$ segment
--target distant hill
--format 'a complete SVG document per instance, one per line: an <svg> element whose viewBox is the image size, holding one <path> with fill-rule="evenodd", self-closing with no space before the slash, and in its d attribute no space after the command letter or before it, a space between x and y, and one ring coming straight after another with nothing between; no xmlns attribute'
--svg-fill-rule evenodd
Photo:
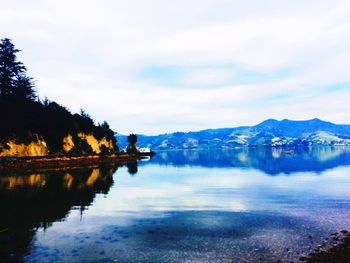
<svg viewBox="0 0 350 263"><path fill-rule="evenodd" d="M153 136L138 135L138 143L140 147L149 147L154 150L165 149L194 149L217 148L252 147L262 146L269 147L283 147L300 146L323 145L350 145L350 125L342 125L316 119L301 121L296 121L284 119L280 121L273 119L269 119L255 126L245 126L232 128L209 129L196 132L178 132ZM121 148L126 147L126 135L115 134Z"/></svg>

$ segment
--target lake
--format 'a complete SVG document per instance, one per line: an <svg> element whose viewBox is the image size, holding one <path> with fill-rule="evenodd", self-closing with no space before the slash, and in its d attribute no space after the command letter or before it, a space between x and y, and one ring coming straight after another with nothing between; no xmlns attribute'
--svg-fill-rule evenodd
<svg viewBox="0 0 350 263"><path fill-rule="evenodd" d="M308 254L320 244L333 243L329 238L331 233L350 228L350 147L316 147L301 149L246 149L199 151L194 150L159 152L150 160L144 160L121 167L111 164L88 168L2 174L0 178L0 258L6 262L224 262L284 262L297 261L300 256Z"/></svg>

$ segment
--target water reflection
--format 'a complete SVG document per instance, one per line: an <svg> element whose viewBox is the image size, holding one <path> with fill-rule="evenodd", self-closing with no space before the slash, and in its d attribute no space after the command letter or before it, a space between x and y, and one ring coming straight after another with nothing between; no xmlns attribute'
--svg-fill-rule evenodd
<svg viewBox="0 0 350 263"><path fill-rule="evenodd" d="M98 167L67 170L49 171L51 172L21 175L11 175L4 177L0 177L0 206L1 210L0 223L0 258L6 262L17 261L21 261L21 258L28 253L29 247L35 233L38 228L48 228L54 222L63 220L69 213L71 209L79 209L81 213L93 202L94 198L97 193L107 194L113 184L113 175L117 169L117 165L103 165Z"/></svg>
<svg viewBox="0 0 350 263"><path fill-rule="evenodd" d="M331 232L350 227L348 219L350 215L350 158L349 148L279 149L247 149L208 151L159 152L152 160L145 162L132 162L118 170L116 165L79 169L60 170L27 174L9 174L0 178L0 261L53 262L148 262L152 261L193 262L258 262L295 261L301 253L309 252Z"/></svg>
<svg viewBox="0 0 350 263"><path fill-rule="evenodd" d="M131 161L127 164L128 169L128 173L131 175L133 175L137 174L138 170L138 162L135 160Z"/></svg>
<svg viewBox="0 0 350 263"><path fill-rule="evenodd" d="M289 173L306 171L321 172L328 169L334 168L340 165L346 165L350 164L350 147L312 147L308 148L245 148L221 150L212 150L208 151L204 150L168 151L158 152L150 163L157 163L162 165L185 166L197 166L222 168L227 167L252 168L258 169L270 175L276 175L282 173L289 174Z"/></svg>

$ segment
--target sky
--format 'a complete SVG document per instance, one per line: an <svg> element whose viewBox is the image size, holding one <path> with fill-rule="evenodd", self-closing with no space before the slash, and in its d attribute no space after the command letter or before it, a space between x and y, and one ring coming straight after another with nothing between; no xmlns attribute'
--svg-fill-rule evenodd
<svg viewBox="0 0 350 263"><path fill-rule="evenodd" d="M350 123L350 1L346 0L273 0L149 0L145 1L139 0L62 0L58 1L36 0L1 0L0 38L11 38L16 47L22 50L18 57L27 67L29 75L35 79L39 97L46 97L68 107L74 113L83 108L99 123L106 119L114 131L121 133L154 134L256 124L268 118L301 120L317 118L338 123Z"/></svg>

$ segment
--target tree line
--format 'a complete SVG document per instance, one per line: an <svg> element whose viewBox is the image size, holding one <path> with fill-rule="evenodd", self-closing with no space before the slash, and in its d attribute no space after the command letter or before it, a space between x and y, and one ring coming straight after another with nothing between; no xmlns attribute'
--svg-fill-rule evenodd
<svg viewBox="0 0 350 263"><path fill-rule="evenodd" d="M42 136L47 144L51 154L61 153L63 138L71 134L76 147L71 150L71 154L92 154L92 148L82 139L78 138L77 134L81 132L94 135L98 140L104 137L108 140L112 140L114 147L114 152L118 150L114 133L110 128L106 121L96 125L92 117L83 110L79 113L72 114L66 107L48 99L41 100L38 96L33 78L27 76L27 70L23 63L17 60L17 53L21 51L17 49L9 38L0 39L0 112L1 116L0 133L0 145L6 145L6 140L13 139L21 143L27 143L36 139L38 134ZM107 154L112 153L109 149L103 149L103 154Z"/></svg>

